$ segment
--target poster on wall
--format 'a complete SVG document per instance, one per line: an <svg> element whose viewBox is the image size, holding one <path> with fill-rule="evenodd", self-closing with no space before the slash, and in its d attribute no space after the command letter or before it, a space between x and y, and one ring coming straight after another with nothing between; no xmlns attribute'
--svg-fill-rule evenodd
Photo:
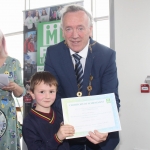
<svg viewBox="0 0 150 150"><path fill-rule="evenodd" d="M55 5L57 6L52 6L41 8L30 10L24 11L23 15L24 19L23 18L24 38L24 43L23 41L24 47L23 51L24 57L24 72L23 77L24 85L27 91L27 93L24 97L24 117L28 113L31 107L35 104L31 97L29 93L30 85L30 79L33 74L38 71L42 71L44 70L44 66L46 51L48 46L56 44L62 41L63 40L62 33L60 26L61 14L61 10L67 5L73 4L77 4L83 6L83 0L82 1L78 1L70 3Z"/></svg>
<svg viewBox="0 0 150 150"><path fill-rule="evenodd" d="M38 24L38 41L37 50L38 48L37 55L37 71L42 71L44 70L44 66L45 58L47 47L58 43L62 41L63 40L62 33L60 26L60 21L52 21L50 22L46 22Z"/></svg>

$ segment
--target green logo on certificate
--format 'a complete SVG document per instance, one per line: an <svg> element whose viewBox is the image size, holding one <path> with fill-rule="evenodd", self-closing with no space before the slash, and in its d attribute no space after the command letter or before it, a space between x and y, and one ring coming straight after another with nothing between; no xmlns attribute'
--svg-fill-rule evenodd
<svg viewBox="0 0 150 150"><path fill-rule="evenodd" d="M106 99L106 103L111 103L110 99Z"/></svg>

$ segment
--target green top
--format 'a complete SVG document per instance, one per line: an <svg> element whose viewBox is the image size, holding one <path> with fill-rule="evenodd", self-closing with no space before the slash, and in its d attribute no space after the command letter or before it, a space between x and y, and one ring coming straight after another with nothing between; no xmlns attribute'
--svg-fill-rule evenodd
<svg viewBox="0 0 150 150"><path fill-rule="evenodd" d="M8 149L11 150L20 150L20 138L18 130L19 129L18 122L16 116L16 110L15 103L14 99L12 95L12 92L8 91L3 91L5 90L0 89L0 150ZM6 59L5 63L0 67L0 74L8 74L9 81L12 81L16 83L21 87L22 87L24 92L23 93L21 96L24 96L26 92L26 91L23 85L21 73L21 69L20 62L16 59L8 56Z"/></svg>

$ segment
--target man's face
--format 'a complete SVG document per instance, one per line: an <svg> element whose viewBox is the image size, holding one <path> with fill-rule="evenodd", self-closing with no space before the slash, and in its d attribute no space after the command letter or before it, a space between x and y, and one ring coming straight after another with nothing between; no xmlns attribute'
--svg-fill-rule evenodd
<svg viewBox="0 0 150 150"><path fill-rule="evenodd" d="M92 27L90 27L89 23L89 19L87 15L84 11L79 11L75 12L70 12L66 14L65 15L63 21L63 36L65 39L69 48L73 50L75 52L79 52L84 49L85 46L87 45L89 38L92 34Z"/></svg>

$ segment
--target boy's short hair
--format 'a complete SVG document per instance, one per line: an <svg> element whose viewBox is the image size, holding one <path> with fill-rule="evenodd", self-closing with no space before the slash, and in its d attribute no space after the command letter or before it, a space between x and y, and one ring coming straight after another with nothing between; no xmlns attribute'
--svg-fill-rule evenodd
<svg viewBox="0 0 150 150"><path fill-rule="evenodd" d="M42 72L37 72L33 75L32 76L30 82L30 89L33 93L34 91L34 89L36 85L42 83L40 82L44 82L44 84L46 84L50 86L54 85L54 87L55 85L57 89L58 83L56 79L52 74L47 71L40 71Z"/></svg>

